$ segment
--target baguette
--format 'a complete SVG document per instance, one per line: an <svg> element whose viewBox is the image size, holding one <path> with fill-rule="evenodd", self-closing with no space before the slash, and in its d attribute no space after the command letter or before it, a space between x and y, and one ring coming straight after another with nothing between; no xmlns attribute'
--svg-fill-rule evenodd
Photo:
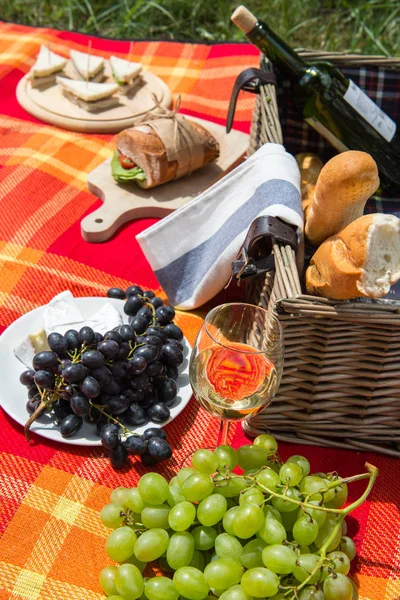
<svg viewBox="0 0 400 600"><path fill-rule="evenodd" d="M362 216L366 202L379 186L378 168L375 162L369 154L358 151L347 151L336 156L326 163L322 169L316 184L311 204L306 215L305 234L311 244L317 246L331 236L336 234L353 221Z"/></svg>
<svg viewBox="0 0 400 600"><path fill-rule="evenodd" d="M134 180L139 186L146 189L166 183L175 179L177 175L178 167L178 161L168 161L166 147L158 135L149 124L135 126L122 132L117 136L116 145L117 152L127 157L143 170L145 175L145 181ZM219 155L219 145L213 136L201 125L193 121L186 120L194 130L203 148L203 157L202 166L217 159ZM188 163L188 169L179 176L183 176L189 172L190 165Z"/></svg>
<svg viewBox="0 0 400 600"><path fill-rule="evenodd" d="M395 215L377 214L370 214L361 217L350 224L336 235L323 242L314 255L306 272L306 286L308 294L339 300L349 299L357 297L365 297L378 298L386 295L389 291L391 286L400 279L400 221Z"/></svg>

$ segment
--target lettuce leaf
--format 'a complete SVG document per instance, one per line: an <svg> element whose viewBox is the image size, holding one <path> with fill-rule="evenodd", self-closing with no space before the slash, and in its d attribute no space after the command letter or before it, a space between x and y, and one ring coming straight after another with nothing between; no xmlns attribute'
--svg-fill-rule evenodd
<svg viewBox="0 0 400 600"><path fill-rule="evenodd" d="M119 161L118 153L119 152L115 151L112 159L111 164L112 175L115 181L119 183L128 182L134 180L145 181L146 178L143 170L139 167L134 167L130 169L126 169L122 167Z"/></svg>

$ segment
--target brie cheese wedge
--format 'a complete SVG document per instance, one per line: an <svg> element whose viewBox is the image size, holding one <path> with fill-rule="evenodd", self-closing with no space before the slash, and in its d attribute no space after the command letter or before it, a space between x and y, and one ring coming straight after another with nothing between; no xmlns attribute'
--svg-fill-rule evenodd
<svg viewBox="0 0 400 600"><path fill-rule="evenodd" d="M63 334L70 329L74 329L78 330L86 324L84 317L76 304L75 299L69 290L60 293L51 300L46 307L43 316L43 326L48 336L52 332L57 332Z"/></svg>
<svg viewBox="0 0 400 600"><path fill-rule="evenodd" d="M106 302L97 312L93 314L91 318L87 321L86 325L90 326L96 332L103 334L123 324L123 319L120 313L116 307L110 302Z"/></svg>
<svg viewBox="0 0 400 600"><path fill-rule="evenodd" d="M40 331L35 334L30 334L14 349L14 353L17 358L28 368L32 368L32 362L35 355L40 352L50 350L47 341L47 336L45 330L41 329Z"/></svg>

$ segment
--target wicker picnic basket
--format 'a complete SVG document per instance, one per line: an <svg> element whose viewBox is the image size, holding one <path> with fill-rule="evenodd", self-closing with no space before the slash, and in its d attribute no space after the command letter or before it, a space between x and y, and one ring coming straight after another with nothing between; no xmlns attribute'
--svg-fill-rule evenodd
<svg viewBox="0 0 400 600"><path fill-rule="evenodd" d="M247 301L268 308L277 314L284 329L285 343L285 360L282 381L277 395L268 407L244 424L245 431L253 437L268 430L281 440L292 442L360 450L376 451L400 458L400 302L388 300L371 301L367 299L338 302L304 295L292 247L282 243L275 243L273 249L276 269L262 277L246 280ZM258 92L251 131L250 154L266 142L283 143L290 152L312 151L327 159L335 152L289 108L282 111L281 100L290 95L288 82L278 82L277 91L274 84L261 85ZM393 78L393 71L400 71L400 60L377 56L344 55L339 53L299 51L308 60L328 60L343 68L345 73L361 85L368 75L377 78L381 87L386 75ZM270 71L272 67L263 56L260 69Z"/></svg>

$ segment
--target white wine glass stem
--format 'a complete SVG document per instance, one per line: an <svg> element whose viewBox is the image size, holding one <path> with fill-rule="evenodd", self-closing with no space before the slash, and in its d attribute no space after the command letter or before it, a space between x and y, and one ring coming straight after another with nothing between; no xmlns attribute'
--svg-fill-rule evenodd
<svg viewBox="0 0 400 600"><path fill-rule="evenodd" d="M228 443L228 438L231 421L227 420L222 420L220 425L219 438L219 445L224 445Z"/></svg>

